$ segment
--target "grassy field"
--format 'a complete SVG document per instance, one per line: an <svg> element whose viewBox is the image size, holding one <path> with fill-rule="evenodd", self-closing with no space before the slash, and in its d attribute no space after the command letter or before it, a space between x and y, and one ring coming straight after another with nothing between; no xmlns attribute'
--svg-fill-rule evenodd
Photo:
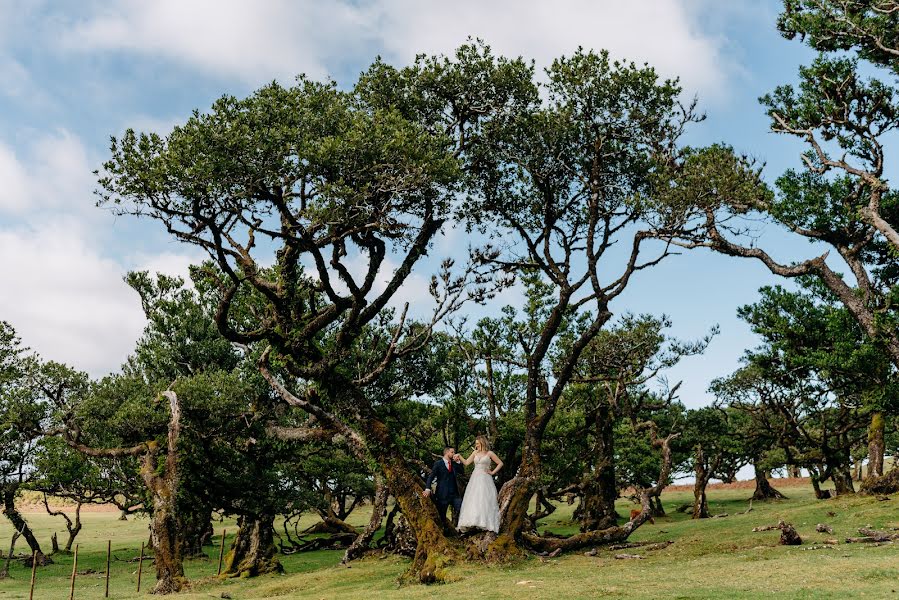
<svg viewBox="0 0 899 600"><path fill-rule="evenodd" d="M614 552L601 549L596 556L573 554L553 559L532 558L513 565L458 564L453 571L454 581L440 587L439 594L453 598L579 598L670 599L831 598L899 598L899 544L871 545L841 543L845 537L857 535L857 527L899 528L899 497L886 501L863 497L815 501L808 486L783 488L790 500L755 504L752 512L744 514L750 489L714 489L709 496L712 514L729 513L728 517L697 521L673 511L675 507L692 499L687 490L668 491L662 498L670 515L640 529L631 540L674 541L667 549L654 551L627 550L644 556L644 560L614 560ZM187 599L221 598L224 592L233 599L287 598L427 598L439 590L421 586L397 587L396 580L407 564L397 557L373 557L354 563L350 569L339 565L341 551L320 551L281 557L288 574L245 580L218 580L215 576L218 551L217 544L206 549L209 558L188 561L186 568L192 588L176 597ZM76 599L103 598L106 540L112 538L111 599L136 598L136 563L125 562L137 555L140 542L147 537L146 520L118 521L115 512L84 513L84 530L78 539L80 545ZM51 600L68 598L72 556L56 555L54 565L38 570L35 598ZM14 562L9 579L0 580L0 600L28 597L30 570ZM803 546L778 547L778 531L752 533L754 526L776 523L780 518L794 524L804 540ZM42 543L55 531L64 539L62 521L36 512L27 515ZM542 524L557 534L576 531L567 505L562 507ZM142 596L153 584L153 567L145 562ZM0 526L0 540L7 544L12 531L5 518ZM817 522L833 526L834 536L814 532ZM218 533L235 530L233 521L215 525ZM841 539L838 547L820 545L828 536ZM349 520L361 525L368 517L361 511ZM632 505L622 501L619 512L626 513Z"/></svg>

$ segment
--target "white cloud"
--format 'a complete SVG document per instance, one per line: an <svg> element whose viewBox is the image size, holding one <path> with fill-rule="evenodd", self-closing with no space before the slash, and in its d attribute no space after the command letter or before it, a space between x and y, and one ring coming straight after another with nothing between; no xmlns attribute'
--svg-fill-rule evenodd
<svg viewBox="0 0 899 600"><path fill-rule="evenodd" d="M220 76L236 76L242 80L258 84L274 77L289 79L302 71L319 78L326 74L322 59L335 57L326 53L352 53L353 37L343 37L347 30L365 26L356 21L361 15L358 10L342 4L319 3L308 0L292 2L286 0L240 1L199 0L188 2L177 0L158 0L154 2L124 0L102 5L96 13L75 25L64 37L64 42L73 49L127 50L180 62ZM329 39L333 42L328 47L322 44Z"/></svg>
<svg viewBox="0 0 899 600"><path fill-rule="evenodd" d="M27 214L33 219L44 211L61 209L84 214L93 211L94 202L91 193L93 185L92 168L85 149L79 139L64 130L50 134L40 134L28 144L20 144L18 153L12 147L0 141L0 181L5 182L0 189L0 213L19 215Z"/></svg>
<svg viewBox="0 0 899 600"><path fill-rule="evenodd" d="M695 16L699 9L691 0L659 0L631 3L588 0L549 2L541 0L458 0L454 2L422 2L418 0L376 0L367 3L270 0L213 0L140 2L131 0L102 4L98 11L68 28L61 37L69 49L130 51L152 57L159 57L218 76L236 77L255 86L275 77L287 81L301 71L318 78L349 65L367 64L377 52L393 60L407 62L418 53L450 52L470 36L481 37L501 53L535 58L543 67L560 54L573 52L578 46L609 49L616 57L651 62L666 76L681 75L688 91L713 96L720 93L730 65L722 49L724 41L700 33Z"/></svg>
<svg viewBox="0 0 899 600"><path fill-rule="evenodd" d="M95 208L91 191L94 185L87 153L79 139L64 130L53 134L38 135L18 153L0 141L0 216L6 217L0 231L0 308L0 318L11 322L26 344L47 358L65 362L96 375L116 369L131 350L145 323L138 296L122 281L127 269L144 269L186 276L190 257L175 253L116 255L109 244L110 221L103 221L104 213Z"/></svg>
<svg viewBox="0 0 899 600"><path fill-rule="evenodd" d="M681 76L688 90L713 93L726 76L720 42L698 32L686 4L679 0L655 0L651 2L598 2L594 0L569 0L558 2L508 0L425 3L414 0L396 0L378 3L378 8L371 11L376 17L381 41L390 54L407 61L417 53L450 52L469 36L482 38L500 54L536 59L538 67L546 67L559 55L572 53L579 45L589 49L607 49L616 57L640 62L647 61L666 76Z"/></svg>
<svg viewBox="0 0 899 600"><path fill-rule="evenodd" d="M0 290L0 316L12 323L25 343L47 358L64 362L95 374L103 373L121 364L142 330L144 320L137 297L120 278L124 270L114 260L102 256L83 239L81 229L69 221L42 225L38 229L26 228L0 231L0 255L12 258L0 264L0 277L4 283Z"/></svg>
<svg viewBox="0 0 899 600"><path fill-rule="evenodd" d="M0 230L0 256L6 257L0 265L0 318L11 322L25 343L46 358L64 362L95 375L102 375L118 368L131 351L145 324L138 295L122 280L127 270L132 269L186 276L190 256L168 253L120 258L105 255L101 246L96 243L90 227L85 227L78 220L65 218L35 227L23 226Z"/></svg>
<svg viewBox="0 0 899 600"><path fill-rule="evenodd" d="M0 187L0 213L19 213L26 209L28 205L27 201L29 184L27 172L11 148L0 143L0 179L3 183Z"/></svg>

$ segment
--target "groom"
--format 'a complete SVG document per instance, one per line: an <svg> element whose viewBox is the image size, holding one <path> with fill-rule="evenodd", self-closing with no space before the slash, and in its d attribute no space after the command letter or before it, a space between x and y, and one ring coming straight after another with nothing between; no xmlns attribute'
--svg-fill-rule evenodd
<svg viewBox="0 0 899 600"><path fill-rule="evenodd" d="M462 499L459 489L459 483L457 477L464 472L464 468L461 464L461 459L456 455L454 447L446 446L443 452L443 457L435 462L425 484L424 496L429 497L432 492L431 487L435 479L437 483L435 500L439 514L445 527L446 524L446 514L448 507L453 506L453 512L457 518L462 503Z"/></svg>

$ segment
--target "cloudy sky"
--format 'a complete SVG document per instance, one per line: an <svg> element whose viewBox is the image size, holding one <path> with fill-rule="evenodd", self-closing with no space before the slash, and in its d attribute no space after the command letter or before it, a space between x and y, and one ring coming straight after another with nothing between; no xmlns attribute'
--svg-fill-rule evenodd
<svg viewBox="0 0 899 600"><path fill-rule="evenodd" d="M483 38L499 53L534 58L539 66L580 46L610 50L614 56L652 64L665 76L680 76L687 94L697 94L709 118L690 134L691 143L726 141L766 162L769 179L798 162L799 145L769 133L757 97L781 83L795 81L797 67L811 56L799 43L783 40L774 30L778 1L650 0L629 3L612 0L517 0L430 2L419 0L361 0L325 2L276 0L32 1L0 0L0 319L11 321L27 344L49 358L64 361L97 375L117 369L144 326L138 299L121 280L125 271L137 268L181 274L199 256L166 238L155 224L114 217L94 205L92 172L106 156L109 137L129 127L163 132L224 93L244 95L273 78L288 84L298 72L347 84L377 55L401 65L419 53L449 52L470 36ZM735 315L736 307L757 297L757 287L776 281L759 264L692 252L642 275L614 308L619 311L666 313L674 320L676 335L694 339L718 323L722 331L705 357L685 361L670 376L684 380L683 399L689 406L707 402L708 381L733 369L742 350L757 343ZM779 258L789 261L809 254L813 249L766 230ZM425 288L423 280L413 280L403 297L416 298Z"/></svg>

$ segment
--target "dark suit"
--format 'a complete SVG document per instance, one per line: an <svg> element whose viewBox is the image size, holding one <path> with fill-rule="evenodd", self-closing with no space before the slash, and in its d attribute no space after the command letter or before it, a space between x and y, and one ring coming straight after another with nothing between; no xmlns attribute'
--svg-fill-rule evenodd
<svg viewBox="0 0 899 600"><path fill-rule="evenodd" d="M462 500L458 478L464 471L464 465L451 461L452 470L449 471L443 457L435 462L425 484L425 489L431 489L432 482L437 481L436 492L433 496L439 513L445 524L447 508L452 506L456 515L458 515Z"/></svg>

